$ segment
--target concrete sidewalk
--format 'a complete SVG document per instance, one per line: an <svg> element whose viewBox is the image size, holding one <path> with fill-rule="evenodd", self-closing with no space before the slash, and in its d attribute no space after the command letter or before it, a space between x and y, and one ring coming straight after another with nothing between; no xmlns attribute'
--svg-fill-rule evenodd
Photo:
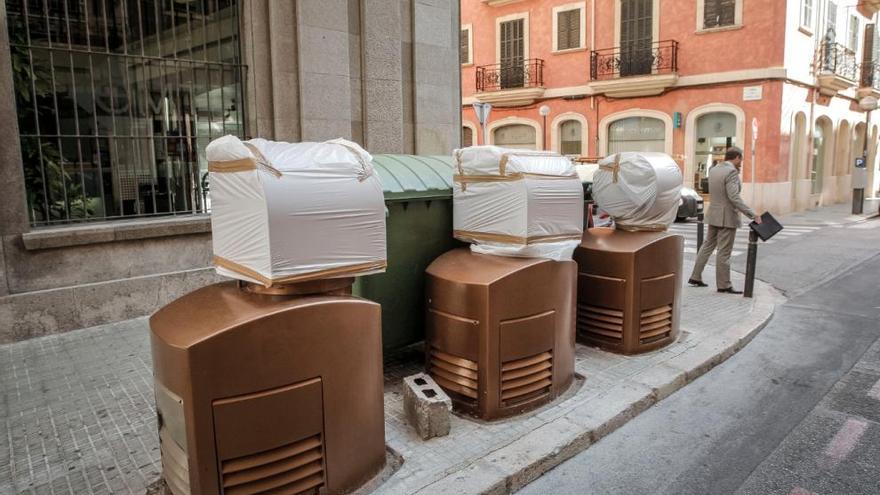
<svg viewBox="0 0 880 495"><path fill-rule="evenodd" d="M684 288L681 339L663 350L636 357L624 357L577 345L576 372L582 377L563 397L548 406L517 418L489 424L454 416L450 436L422 442L404 420L400 378L420 370L423 359L419 353L403 354L386 366L386 433L388 446L403 457L403 465L374 493L500 493L511 492L582 449L733 354L769 320L780 297L766 284L758 283L754 300L719 294L710 289ZM50 494L140 494L161 475L154 410L147 320L136 319L0 347L0 388L3 392L2 442L0 446L0 493ZM711 272L707 270L707 281L712 287Z"/></svg>

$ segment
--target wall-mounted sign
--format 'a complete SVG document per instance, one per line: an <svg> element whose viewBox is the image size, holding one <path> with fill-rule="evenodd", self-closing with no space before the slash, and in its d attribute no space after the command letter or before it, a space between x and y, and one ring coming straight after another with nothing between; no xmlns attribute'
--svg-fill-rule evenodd
<svg viewBox="0 0 880 495"><path fill-rule="evenodd" d="M763 86L748 86L743 88L743 101L755 101L762 100L763 92Z"/></svg>

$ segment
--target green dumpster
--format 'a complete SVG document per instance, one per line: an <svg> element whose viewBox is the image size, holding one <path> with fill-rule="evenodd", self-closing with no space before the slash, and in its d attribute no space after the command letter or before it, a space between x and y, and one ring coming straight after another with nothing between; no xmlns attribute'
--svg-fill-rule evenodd
<svg viewBox="0 0 880 495"><path fill-rule="evenodd" d="M386 350L396 349L423 340L425 320L424 291L424 270L437 256L459 245L452 235L452 156L386 155L373 155L373 164L382 182L387 210L387 254L388 264L386 273L358 278L353 288L354 294L382 304L382 318L383 346Z"/></svg>

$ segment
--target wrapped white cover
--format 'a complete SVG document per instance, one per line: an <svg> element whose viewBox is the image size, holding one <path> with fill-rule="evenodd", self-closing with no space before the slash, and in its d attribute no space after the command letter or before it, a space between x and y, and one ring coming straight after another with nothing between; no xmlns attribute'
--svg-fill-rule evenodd
<svg viewBox="0 0 880 495"><path fill-rule="evenodd" d="M682 184L682 174L676 162L669 156L663 153L649 152L624 152L608 156L599 163L599 168L594 175L592 194L596 204L614 218L617 227L626 230L666 230L675 219L677 209L680 203L680 191Z"/></svg>
<svg viewBox="0 0 880 495"><path fill-rule="evenodd" d="M265 285L329 278L346 277L382 272L386 264L385 206L382 187L372 168L372 157L355 143L339 139L322 143L297 143L275 142L259 139L243 142L232 135L211 141L206 150L211 178L213 247L216 270L221 275Z"/></svg>
<svg viewBox="0 0 880 495"><path fill-rule="evenodd" d="M516 150L490 146L476 146L455 151L456 173L453 189L453 220L455 237L471 243L472 251L485 254L520 257L538 257L559 260L571 259L573 251L580 242L583 231L583 191L581 183L570 160L556 153Z"/></svg>

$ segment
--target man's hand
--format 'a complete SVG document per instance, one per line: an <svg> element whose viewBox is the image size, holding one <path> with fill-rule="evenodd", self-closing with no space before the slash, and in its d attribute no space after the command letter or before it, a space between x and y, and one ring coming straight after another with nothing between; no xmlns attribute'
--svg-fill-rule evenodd
<svg viewBox="0 0 880 495"><path fill-rule="evenodd" d="M762 222L761 215L756 215L753 220L755 223L760 225Z"/></svg>

